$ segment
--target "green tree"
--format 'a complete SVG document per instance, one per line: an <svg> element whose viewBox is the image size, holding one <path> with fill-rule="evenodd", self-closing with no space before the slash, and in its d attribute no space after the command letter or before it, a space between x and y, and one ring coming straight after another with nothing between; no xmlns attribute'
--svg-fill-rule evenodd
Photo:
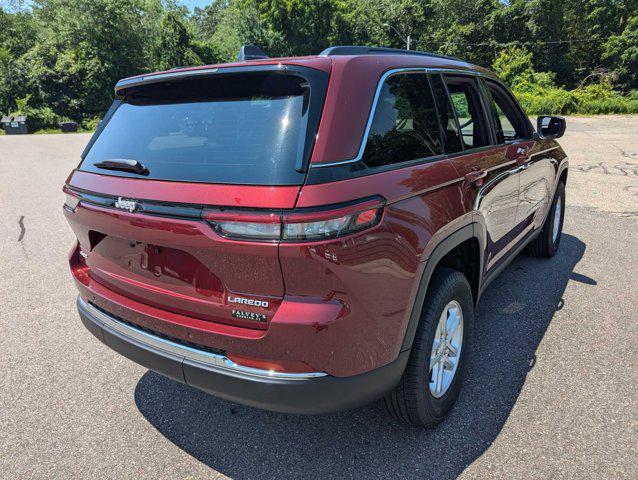
<svg viewBox="0 0 638 480"><path fill-rule="evenodd" d="M243 44L252 44L260 47L271 56L281 55L288 48L282 32L276 32L262 16L254 4L237 0L230 3L211 38L211 42L215 47L220 59L224 61L234 61L240 48Z"/></svg>
<svg viewBox="0 0 638 480"><path fill-rule="evenodd" d="M261 23L267 31L274 33L275 41L270 43L276 50L271 53L278 55L305 55L316 54L325 48L338 42L343 38L344 26L342 19L344 7L344 2L337 0L244 0L243 4L244 8L253 9L259 13Z"/></svg>
<svg viewBox="0 0 638 480"><path fill-rule="evenodd" d="M530 34L529 41L533 43L529 46L534 49L535 70L556 72L559 83L563 83L570 80L570 72L573 67L565 60L570 45L564 42L567 38L567 26L565 20L565 4L567 0L531 0L528 5L529 13L528 27Z"/></svg>
<svg viewBox="0 0 638 480"><path fill-rule="evenodd" d="M159 70L166 70L181 66L198 65L202 64L201 60L191 48L191 43L190 36L185 26L175 12L168 11L164 16L159 29L159 41L155 48L155 68Z"/></svg>
<svg viewBox="0 0 638 480"><path fill-rule="evenodd" d="M531 33L529 29L530 14L528 8L529 4L529 0L511 0L507 6L501 4L494 14L494 42L500 44L518 44L520 40L530 39Z"/></svg>
<svg viewBox="0 0 638 480"><path fill-rule="evenodd" d="M602 58L615 68L615 72L618 74L619 86L625 91L638 88L638 14L635 14L627 20L626 26L620 35L611 36L603 46L603 51Z"/></svg>
<svg viewBox="0 0 638 480"><path fill-rule="evenodd" d="M0 112L15 111L17 100L28 98L29 113L45 122L59 115L86 122L103 113L112 99L114 83L121 78L158 69L234 60L241 45L256 44L271 56L316 54L330 45L347 44L405 47L405 37L410 34L413 48L454 56L497 69L535 111L572 111L587 104L586 111L629 111L633 108L617 107L624 99L611 91L611 86L626 92L638 88L638 0L212 0L208 6L190 11L178 0L11 0L0 12ZM573 96L565 89L577 89Z"/></svg>
<svg viewBox="0 0 638 480"><path fill-rule="evenodd" d="M148 49L143 48L145 37L141 27L144 14L142 0L93 0L89 2L82 0L36 0L33 5L33 15L38 26L36 43L23 57L30 67L30 74L36 84L34 103L49 106L58 114L78 120L100 114L107 108L112 98L114 82L118 79L148 70Z"/></svg>
<svg viewBox="0 0 638 480"><path fill-rule="evenodd" d="M198 38L205 40L210 40L213 36L218 26L221 22L230 3L230 0L214 0L209 4L202 8L196 6L190 20L193 25L194 31Z"/></svg>
<svg viewBox="0 0 638 480"><path fill-rule="evenodd" d="M406 35L410 35L413 42L413 48L427 50L432 48L431 39L433 32L431 25L432 10L428 2L419 0L356 0L347 2L345 8L344 19L346 23L346 38L343 43L363 45L386 46L397 48L406 48Z"/></svg>

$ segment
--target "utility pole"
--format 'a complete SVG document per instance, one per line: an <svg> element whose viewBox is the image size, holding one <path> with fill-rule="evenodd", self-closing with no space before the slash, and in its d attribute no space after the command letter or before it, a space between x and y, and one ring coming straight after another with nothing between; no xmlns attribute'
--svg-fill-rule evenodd
<svg viewBox="0 0 638 480"><path fill-rule="evenodd" d="M387 23L383 23L382 25L391 29L406 43L406 50L411 50L411 48L412 40L410 35L407 35L407 38L402 35L395 27Z"/></svg>

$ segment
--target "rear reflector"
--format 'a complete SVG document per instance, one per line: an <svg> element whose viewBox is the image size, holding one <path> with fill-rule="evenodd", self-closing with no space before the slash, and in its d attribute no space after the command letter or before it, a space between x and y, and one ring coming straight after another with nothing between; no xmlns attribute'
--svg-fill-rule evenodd
<svg viewBox="0 0 638 480"><path fill-rule="evenodd" d="M204 213L204 217L214 230L223 237L240 240L298 242L310 242L337 238L370 228L378 224L382 218L383 204L383 199L373 199L341 207L311 211L295 211L283 214L268 213L252 213L222 211L218 212L208 211Z"/></svg>
<svg viewBox="0 0 638 480"><path fill-rule="evenodd" d="M259 359L231 353L227 353L227 358L236 364L242 366L275 372L284 373L308 373L316 371L308 365L301 361L281 360L269 360Z"/></svg>

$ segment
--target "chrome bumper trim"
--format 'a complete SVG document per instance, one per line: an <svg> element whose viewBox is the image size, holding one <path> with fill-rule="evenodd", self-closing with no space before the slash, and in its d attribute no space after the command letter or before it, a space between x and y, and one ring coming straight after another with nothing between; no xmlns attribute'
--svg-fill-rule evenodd
<svg viewBox="0 0 638 480"><path fill-rule="evenodd" d="M78 296L77 304L79 309L85 312L102 325L103 328L108 328L126 337L130 338L151 348L182 357L183 359L197 362L220 372L228 374L237 373L262 378L289 380L303 380L327 376L326 372L286 373L243 366L235 363L226 356L197 349L156 336L126 324L103 312L84 300L81 296Z"/></svg>

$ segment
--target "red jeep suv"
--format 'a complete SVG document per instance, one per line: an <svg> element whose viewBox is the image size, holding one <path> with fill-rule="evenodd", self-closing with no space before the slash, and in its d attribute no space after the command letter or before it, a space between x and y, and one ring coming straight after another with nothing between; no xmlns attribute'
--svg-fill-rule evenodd
<svg viewBox="0 0 638 480"><path fill-rule="evenodd" d="M458 397L470 351L475 308L488 283L524 248L540 257L552 257L559 247L565 205L566 155L555 140L566 128L561 117L539 117L536 132L512 94L493 73L460 60L426 53L367 47L331 47L317 56L270 59L254 48L244 47L236 63L173 70L127 78L116 83L114 102L82 154L82 161L66 180L64 213L78 240L69 257L72 274L79 291L77 307L87 329L113 350L163 375L231 401L282 412L315 414L353 408L383 397L387 409L398 418L415 425L433 426L442 420Z"/></svg>

